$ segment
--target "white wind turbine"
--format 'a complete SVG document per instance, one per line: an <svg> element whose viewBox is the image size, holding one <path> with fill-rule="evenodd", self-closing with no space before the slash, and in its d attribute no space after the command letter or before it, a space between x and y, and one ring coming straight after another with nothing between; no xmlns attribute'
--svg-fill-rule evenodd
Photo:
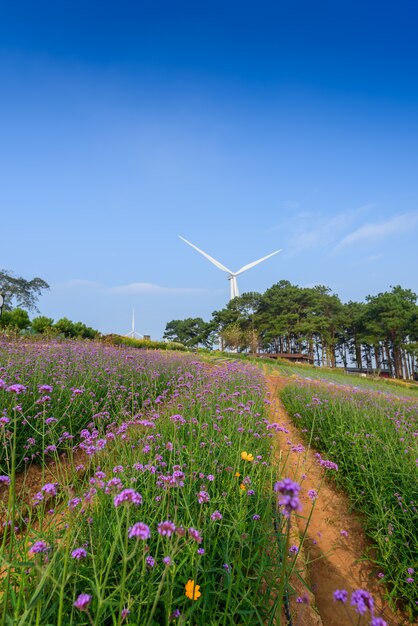
<svg viewBox="0 0 418 626"><path fill-rule="evenodd" d="M179 238L192 247L200 253L215 265L215 266L224 271L228 274L228 279L230 282L230 298L231 300L236 297L239 296L239 292L236 277L251 268L273 256L282 251L283 250L278 250L260 259L250 263L242 267L242 268L235 272L232 271L206 253L190 242L181 236L179 234Z"/></svg>
<svg viewBox="0 0 418 626"><path fill-rule="evenodd" d="M124 336L134 338L139 337L144 337L139 332L135 331L135 312L133 308L132 317L132 330Z"/></svg>

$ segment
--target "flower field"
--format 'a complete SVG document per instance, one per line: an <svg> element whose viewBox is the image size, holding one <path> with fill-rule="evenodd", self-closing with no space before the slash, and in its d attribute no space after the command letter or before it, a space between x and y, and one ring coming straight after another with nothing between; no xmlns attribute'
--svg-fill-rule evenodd
<svg viewBox="0 0 418 626"><path fill-rule="evenodd" d="M355 509L363 513L366 530L376 549L375 556L370 555L376 565L376 575L382 582L382 592L386 591L391 599L407 607L412 619L418 615L417 571L418 566L418 402L412 398L396 396L379 391L332 383L321 383L300 379L282 389L281 396L286 408L311 445L338 465L338 471L332 477L349 495Z"/></svg>
<svg viewBox="0 0 418 626"><path fill-rule="evenodd" d="M129 348L78 342L44 342L21 340L0 343L0 518L2 525L0 556L0 624L21 626L108 625L278 625L296 623L309 608L309 594L302 580L304 535L296 533L295 515L308 522L319 493L304 493L303 478L288 467L289 456L276 449L277 431L288 432L272 419L263 375L258 367L239 362L212 363L197 361L194 355L168 352L147 352ZM351 609L345 590L336 590L330 602L345 604L351 620L364 616L363 623L384 626L387 622L374 615L373 599L366 590L359 589L351 594ZM335 471L335 462L323 460L320 465Z"/></svg>
<svg viewBox="0 0 418 626"><path fill-rule="evenodd" d="M285 499L282 510L292 512L288 485L281 486L272 463L272 432L266 417L262 379L259 370L232 363L213 368L195 361L190 355L153 353L75 343L18 343L2 344L0 368L2 519L1 575L3 587L0 610L1 624L37 625L92 624L257 624L280 623L285 585L296 558L281 558L287 542L274 540L272 519L276 515L280 532L287 523L286 516L276 514L278 497ZM37 485L25 480L36 470Z"/></svg>

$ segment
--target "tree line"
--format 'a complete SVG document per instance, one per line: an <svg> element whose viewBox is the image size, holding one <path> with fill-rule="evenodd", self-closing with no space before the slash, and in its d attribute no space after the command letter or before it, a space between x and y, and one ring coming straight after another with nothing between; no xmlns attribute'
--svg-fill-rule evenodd
<svg viewBox="0 0 418 626"><path fill-rule="evenodd" d="M240 351L278 353L301 353L311 357L316 365L329 367L354 366L362 370L385 370L390 377L412 379L417 371L418 343L418 315L417 296L413 291L397 286L391 287L389 291L367 296L364 302L350 301L346 304L326 286L300 287L282 279L263 294L251 292L231 300L225 308L214 312L209 322L204 322L202 318L189 318L185 320L173 320L166 325L164 338L181 342L190 347L201 346L211 348L219 341L221 347Z"/></svg>
<svg viewBox="0 0 418 626"><path fill-rule="evenodd" d="M5 311L0 317L0 329L9 330L26 334L43 334L49 336L62 336L70 338L91 339L97 338L100 334L98 331L88 326L82 322L74 322L65 317L55 321L51 318L44 316L40 316L30 319L27 311L20 308L16 308L11 311Z"/></svg>
<svg viewBox="0 0 418 626"><path fill-rule="evenodd" d="M36 304L38 299L42 292L50 288L46 281L38 277L28 280L9 271L0 269L0 293L3 297L3 304L0 319L0 329L10 330L30 334L60 335L71 338L94 339L100 334L97 330L87 326L81 322L73 322L65 317L55 321L47 316L38 316L31 320L27 311L38 311Z"/></svg>

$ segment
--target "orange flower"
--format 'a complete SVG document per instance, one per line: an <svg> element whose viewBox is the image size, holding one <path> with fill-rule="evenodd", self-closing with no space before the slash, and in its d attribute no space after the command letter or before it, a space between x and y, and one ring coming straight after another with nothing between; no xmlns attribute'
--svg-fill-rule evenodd
<svg viewBox="0 0 418 626"><path fill-rule="evenodd" d="M185 594L189 599L193 600L197 600L201 595L200 589L200 585L196 585L194 581L194 580L189 579L185 586Z"/></svg>
<svg viewBox="0 0 418 626"><path fill-rule="evenodd" d="M250 453L245 452L247 451L243 451L242 453L241 451L241 456L242 460L243 460L247 461L252 462L254 459L253 455Z"/></svg>
<svg viewBox="0 0 418 626"><path fill-rule="evenodd" d="M235 477L240 477L240 473L238 471L235 473Z"/></svg>
<svg viewBox="0 0 418 626"><path fill-rule="evenodd" d="M241 482L240 488L242 491L246 491L246 486L242 483Z"/></svg>

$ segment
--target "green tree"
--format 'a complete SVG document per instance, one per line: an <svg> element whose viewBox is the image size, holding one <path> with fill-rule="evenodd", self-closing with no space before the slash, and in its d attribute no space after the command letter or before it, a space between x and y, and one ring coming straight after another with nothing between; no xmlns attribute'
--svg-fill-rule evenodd
<svg viewBox="0 0 418 626"><path fill-rule="evenodd" d="M86 339L94 339L99 333L91 327L87 327L85 323L79 322L73 323L73 332L75 337Z"/></svg>
<svg viewBox="0 0 418 626"><path fill-rule="evenodd" d="M199 318L189 318L182 320L173 320L167 323L163 338L164 339L181 343L186 346L191 347L197 347L198 345L202 345L206 347L212 347L214 338L213 335L213 325L205 322L202 318L198 317Z"/></svg>
<svg viewBox="0 0 418 626"><path fill-rule="evenodd" d="M383 292L376 295L366 297L367 305L365 317L365 326L375 338L375 341L382 341L386 360L396 378L402 378L407 374L403 351L415 329L417 314L417 295L409 289L403 289L400 285L392 287L390 292Z"/></svg>
<svg viewBox="0 0 418 626"><path fill-rule="evenodd" d="M37 277L29 281L19 276L15 276L13 272L4 270L0 270L0 291L4 296L4 311L10 311L17 306L29 310L37 310L36 302L43 291L50 288L48 284L42 279Z"/></svg>
<svg viewBox="0 0 418 626"><path fill-rule="evenodd" d="M0 327L5 328L13 328L17 330L23 330L29 328L31 324L28 313L24 310L20 308L16 308L11 311L5 311L0 318Z"/></svg>
<svg viewBox="0 0 418 626"><path fill-rule="evenodd" d="M74 323L66 317L63 317L56 322L53 327L61 334L67 337L71 338L76 336L76 332L74 327Z"/></svg>
<svg viewBox="0 0 418 626"><path fill-rule="evenodd" d="M38 333L42 334L52 329L54 321L53 319L45 316L39 316L32 319L31 325L34 331Z"/></svg>

